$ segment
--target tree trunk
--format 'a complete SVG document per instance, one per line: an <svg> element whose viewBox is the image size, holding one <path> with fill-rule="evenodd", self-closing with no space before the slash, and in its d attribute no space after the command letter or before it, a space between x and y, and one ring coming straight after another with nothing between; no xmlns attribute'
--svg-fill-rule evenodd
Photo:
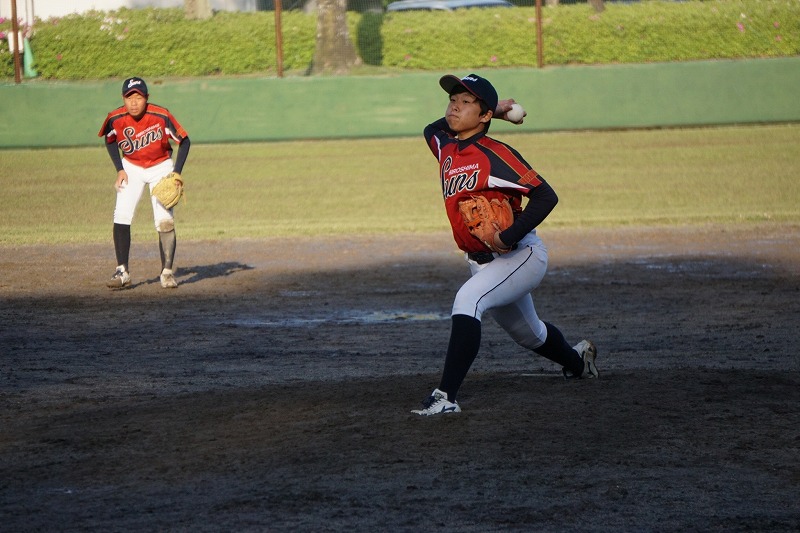
<svg viewBox="0 0 800 533"><path fill-rule="evenodd" d="M184 0L185 12L186 19L208 19L212 17L212 12L210 0Z"/></svg>
<svg viewBox="0 0 800 533"><path fill-rule="evenodd" d="M604 1L602 0L588 0L590 4L595 9L593 10L597 13L603 12L605 8L604 5Z"/></svg>
<svg viewBox="0 0 800 533"><path fill-rule="evenodd" d="M318 7L316 47L311 74L345 74L349 72L350 68L361 63L350 37L346 17L346 0L317 0Z"/></svg>

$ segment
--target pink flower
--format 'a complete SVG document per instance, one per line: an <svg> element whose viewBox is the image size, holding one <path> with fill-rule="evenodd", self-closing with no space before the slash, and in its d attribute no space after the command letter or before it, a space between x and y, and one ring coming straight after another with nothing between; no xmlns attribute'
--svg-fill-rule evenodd
<svg viewBox="0 0 800 533"><path fill-rule="evenodd" d="M4 17L0 17L0 24L4 23L6 19Z"/></svg>
<svg viewBox="0 0 800 533"><path fill-rule="evenodd" d="M780 27L780 23L777 21L776 20L773 24L773 25L775 28L779 28Z"/></svg>
<svg viewBox="0 0 800 533"><path fill-rule="evenodd" d="M406 61L408 61L413 57L410 54L406 54L404 57L405 62Z"/></svg>
<svg viewBox="0 0 800 533"><path fill-rule="evenodd" d="M782 39L781 35L776 35L775 40L779 42L783 41L782 40Z"/></svg>
<svg viewBox="0 0 800 533"><path fill-rule="evenodd" d="M741 22L737 22L737 28L738 28L740 32L745 32L745 28L743 24Z"/></svg>
<svg viewBox="0 0 800 533"><path fill-rule="evenodd" d="M5 39L6 37L6 33L4 32L0 32L0 39Z"/></svg>
<svg viewBox="0 0 800 533"><path fill-rule="evenodd" d="M493 63L498 61L498 59L496 55L492 55L490 59Z"/></svg>
<svg viewBox="0 0 800 533"><path fill-rule="evenodd" d="M58 53L56 57L57 61L61 61L62 59L62 54Z"/></svg>

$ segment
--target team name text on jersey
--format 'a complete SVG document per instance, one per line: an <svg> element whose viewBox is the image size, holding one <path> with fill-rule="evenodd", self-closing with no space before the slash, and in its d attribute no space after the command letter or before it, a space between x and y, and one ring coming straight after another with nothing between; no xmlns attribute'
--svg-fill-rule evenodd
<svg viewBox="0 0 800 533"><path fill-rule="evenodd" d="M462 190L474 190L479 181L479 175L480 171L477 164L473 164L460 167L451 171L452 158L448 156L441 166L442 171L441 178L443 196L445 200L449 197L454 196ZM474 169L471 175L466 171Z"/></svg>
<svg viewBox="0 0 800 533"><path fill-rule="evenodd" d="M120 149L124 154L129 155L136 151L146 147L152 143L160 141L163 137L163 131L159 125L154 125L137 135L134 127L125 127L122 131L123 140L119 141L118 145Z"/></svg>

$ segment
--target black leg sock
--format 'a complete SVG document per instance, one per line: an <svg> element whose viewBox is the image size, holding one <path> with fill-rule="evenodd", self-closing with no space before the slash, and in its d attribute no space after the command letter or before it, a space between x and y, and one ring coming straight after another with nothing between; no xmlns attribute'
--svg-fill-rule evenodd
<svg viewBox="0 0 800 533"><path fill-rule="evenodd" d="M481 323L478 319L465 315L453 315L452 320L452 328L442 377L440 382L439 389L447 393L449 401L455 401L456 395L479 351L481 336Z"/></svg>
<svg viewBox="0 0 800 533"><path fill-rule="evenodd" d="M584 365L582 358L566 341L559 329L550 323L544 322L547 330L547 337L545 343L532 351L547 358L564 367L578 377L583 373Z"/></svg>
<svg viewBox="0 0 800 533"><path fill-rule="evenodd" d="M131 230L129 225L114 223L113 230L113 236L117 265L123 265L126 271L128 271L129 256L131 241Z"/></svg>
<svg viewBox="0 0 800 533"><path fill-rule="evenodd" d="M159 232L159 248L162 266L162 269L172 269L173 265L174 256L176 248L176 237L175 230L167 232Z"/></svg>

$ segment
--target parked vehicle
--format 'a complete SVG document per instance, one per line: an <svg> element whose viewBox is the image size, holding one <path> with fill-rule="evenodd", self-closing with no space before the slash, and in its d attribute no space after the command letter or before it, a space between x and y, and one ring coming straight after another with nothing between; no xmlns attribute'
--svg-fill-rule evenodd
<svg viewBox="0 0 800 533"><path fill-rule="evenodd" d="M433 10L446 11L451 11L456 9L473 8L498 7L513 7L513 4L505 0L401 0L388 4L387 11L397 11L420 10L435 11Z"/></svg>

